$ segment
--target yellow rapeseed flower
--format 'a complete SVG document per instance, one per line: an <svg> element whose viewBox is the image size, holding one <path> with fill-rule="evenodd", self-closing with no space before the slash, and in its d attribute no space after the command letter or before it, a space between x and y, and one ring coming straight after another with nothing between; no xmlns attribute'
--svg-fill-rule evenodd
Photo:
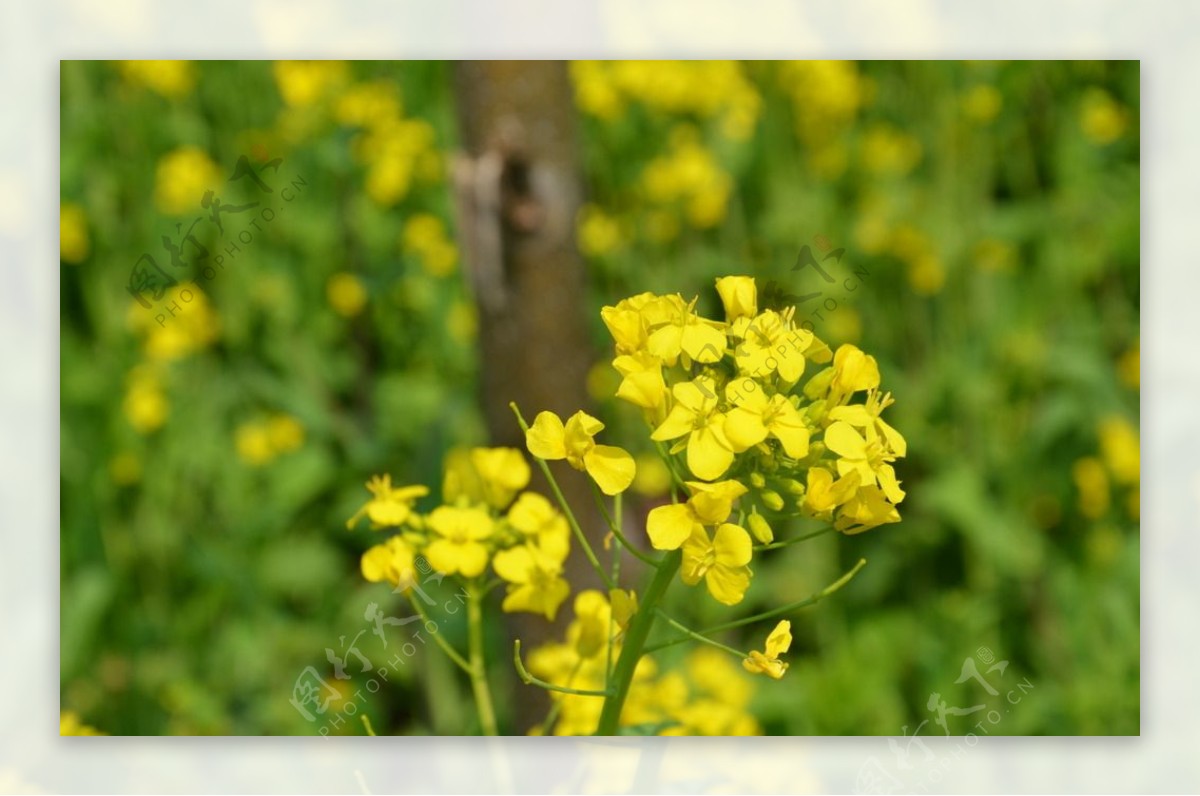
<svg viewBox="0 0 1200 796"><path fill-rule="evenodd" d="M181 215L192 213L199 215L202 211L201 201L206 191L219 189L224 179L217 166L204 150L195 146L184 146L169 152L157 163L154 198L157 209L166 215Z"/></svg>
<svg viewBox="0 0 1200 796"><path fill-rule="evenodd" d="M748 490L738 481L728 480L711 484L687 482L692 494L686 503L660 506L651 510L647 517L647 533L654 548L661 550L676 550L698 530L725 522L732 512L734 502Z"/></svg>
<svg viewBox="0 0 1200 796"><path fill-rule="evenodd" d="M741 527L730 523L726 523L719 526L711 539L703 527L695 529L682 546L681 579L689 585L695 585L703 577L709 592L717 601L727 605L740 603L750 582L751 574L748 564L752 556L752 543L749 534Z"/></svg>
<svg viewBox="0 0 1200 796"><path fill-rule="evenodd" d="M482 543L491 537L494 525L493 521L486 510L479 508L440 506L427 517L427 525L436 535L425 550L426 557L436 571L446 574L460 574L464 577L473 578L483 573L488 561L488 548Z"/></svg>
<svg viewBox="0 0 1200 796"><path fill-rule="evenodd" d="M60 258L65 262L76 264L80 263L88 256L90 249L90 240L88 230L86 214L81 206L71 203L61 203L60 208Z"/></svg>
<svg viewBox="0 0 1200 796"><path fill-rule="evenodd" d="M532 454L543 460L555 460L566 459L573 468L587 472L605 494L615 495L626 490L632 482L636 472L636 464L629 453L618 447L596 444L594 438L604 427L600 421L584 412L578 411L565 423L552 412L544 411L539 413L526 435L527 447Z"/></svg>
<svg viewBox="0 0 1200 796"><path fill-rule="evenodd" d="M692 381L679 383L671 389L675 402L666 418L651 434L652 441L667 441L686 436L687 463L690 470L696 477L706 480L715 480L726 472L734 460L734 448L725 433L726 414L718 410L717 386L711 378L701 377Z"/></svg>
<svg viewBox="0 0 1200 796"><path fill-rule="evenodd" d="M191 93L196 81L196 70L193 62L184 60L124 60L116 62L116 67L126 81L134 85L148 88L164 97L171 99L181 98Z"/></svg>
<svg viewBox="0 0 1200 796"><path fill-rule="evenodd" d="M547 553L541 548L528 545L523 545L497 552L493 559L493 567L497 574L510 584L501 607L506 612L522 611L542 614L549 621L553 621L561 604L570 593L569 583L561 577L563 559Z"/></svg>
<svg viewBox="0 0 1200 796"><path fill-rule="evenodd" d="M778 623L766 640L764 652L751 651L748 657L743 660L743 665L746 670L752 673L766 674L774 679L781 679L788 668L788 663L779 660L779 655L789 649L792 642L791 628L790 621L784 620Z"/></svg>
<svg viewBox="0 0 1200 796"><path fill-rule="evenodd" d="M327 283L326 288L327 298L331 307L340 315L348 318L358 315L367 302L367 292L361 280L354 274L341 272L332 276Z"/></svg>
<svg viewBox="0 0 1200 796"><path fill-rule="evenodd" d="M365 486L372 495L371 499L346 522L347 529L352 529L365 514L374 530L384 527L398 527L409 521L414 515L412 504L418 499L429 493L428 487L420 485L393 487L390 474L372 476Z"/></svg>
<svg viewBox="0 0 1200 796"><path fill-rule="evenodd" d="M380 543L369 548L361 557L360 566L364 578L370 582L388 582L395 586L407 588L415 583L414 563L415 559L413 547L399 535L395 535Z"/></svg>

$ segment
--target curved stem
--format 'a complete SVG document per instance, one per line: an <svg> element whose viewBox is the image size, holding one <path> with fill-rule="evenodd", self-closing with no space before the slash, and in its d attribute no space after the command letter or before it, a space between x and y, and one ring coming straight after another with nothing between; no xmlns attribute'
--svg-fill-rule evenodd
<svg viewBox="0 0 1200 796"><path fill-rule="evenodd" d="M461 669L470 676L472 672L471 664L460 655L440 633L435 632L430 635L446 655ZM424 608L416 598L414 592L410 589L408 595L409 600L416 612L421 616L423 623L427 626L430 620Z"/></svg>
<svg viewBox="0 0 1200 796"><path fill-rule="evenodd" d="M596 484L592 482L592 487L595 498L610 531L620 544L636 558L650 566L657 567L660 561L642 552L629 541L623 534L621 530L620 505L621 494L614 496L614 510L618 516L614 519L604 506L602 494Z"/></svg>
<svg viewBox="0 0 1200 796"><path fill-rule="evenodd" d="M521 659L520 652L520 639L515 639L514 644L514 663L520 678L525 684L537 686L547 690L567 694L583 696L608 697L612 692L605 690L593 690L577 689L556 685L540 679L528 672Z"/></svg>
<svg viewBox="0 0 1200 796"><path fill-rule="evenodd" d="M681 551L675 550L665 555L650 584L641 598L641 604L631 620L627 630L622 648L614 669L612 681L609 686L613 693L604 700L596 735L616 735L622 708L627 697L637 663L642 656L645 642L654 621L657 606L679 568L681 561Z"/></svg>
<svg viewBox="0 0 1200 796"><path fill-rule="evenodd" d="M669 616L661 609L657 609L657 613L671 626L683 632L691 639L707 644L716 648L732 654L737 657L742 658L748 657L747 653L735 649L710 639L698 632L692 630ZM660 647L650 647L645 650L648 653Z"/></svg>
<svg viewBox="0 0 1200 796"><path fill-rule="evenodd" d="M485 664L483 654L483 630L481 604L482 596L473 585L469 585L467 605L470 666L470 678L483 734L491 736L498 735L496 719L490 690L487 682Z"/></svg>
<svg viewBox="0 0 1200 796"><path fill-rule="evenodd" d="M753 549L756 551L762 551L782 548L830 533L836 529L832 526L830 526L808 534L778 542L762 545L755 545Z"/></svg>
<svg viewBox="0 0 1200 796"><path fill-rule="evenodd" d="M615 588L588 541L564 496L546 461L535 456L534 458L550 485L560 507L567 518L570 526L587 559L608 589ZM522 430L527 433L529 429L515 402L510 402L509 406L514 413Z"/></svg>
<svg viewBox="0 0 1200 796"><path fill-rule="evenodd" d="M815 604L836 592L852 579L867 563L866 559L860 559L856 565L835 582L806 599L783 606L779 608L741 619L706 628L700 631L695 631L698 635L714 633L775 617L785 613ZM689 636L683 636L656 644L646 649L647 654L690 640Z"/></svg>

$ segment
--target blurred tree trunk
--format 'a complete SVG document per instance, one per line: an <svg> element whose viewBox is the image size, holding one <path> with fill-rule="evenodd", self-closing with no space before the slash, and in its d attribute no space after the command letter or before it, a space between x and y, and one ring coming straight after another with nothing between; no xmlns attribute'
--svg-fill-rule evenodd
<svg viewBox="0 0 1200 796"><path fill-rule="evenodd" d="M586 330L584 266L575 243L574 224L582 193L573 101L565 63L548 61L475 61L456 63L454 79L461 134L466 153L455 165L455 190L465 269L479 311L479 341L482 365L482 405L492 442L525 450L523 436L508 404L514 400L530 423L538 411L549 410L564 418L587 405L586 377L592 360ZM566 496L594 546L603 535L589 486L583 475L559 463L551 464ZM514 614L511 626L526 650L560 634L572 609L567 602L553 628L541 616ZM566 572L575 589L599 584L581 552L573 548ZM541 718L549 701L522 698L514 706L520 732ZM533 488L553 498L535 466ZM517 683L517 694L534 691Z"/></svg>

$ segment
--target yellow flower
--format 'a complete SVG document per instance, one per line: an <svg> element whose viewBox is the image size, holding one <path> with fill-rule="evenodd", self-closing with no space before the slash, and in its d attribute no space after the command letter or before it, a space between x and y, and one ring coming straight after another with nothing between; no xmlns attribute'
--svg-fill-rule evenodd
<svg viewBox="0 0 1200 796"><path fill-rule="evenodd" d="M194 146L184 146L176 149L164 156L156 166L155 203L160 212L170 215L181 215L192 212L198 215L202 212L201 202L206 191L218 189L223 179L218 168L204 150Z"/></svg>
<svg viewBox="0 0 1200 796"><path fill-rule="evenodd" d="M722 476L734 461L733 446L724 433L726 414L717 410L718 404L715 381L707 377L701 377L692 381L675 384L672 391L675 402L663 423L657 427L651 435L653 441L667 441L687 436L687 466L696 477L706 480L714 480Z"/></svg>
<svg viewBox="0 0 1200 796"><path fill-rule="evenodd" d="M575 619L568 629L567 638L581 659L588 659L605 650L609 636L611 616L611 608L603 593L595 590L584 590L577 595L574 603Z"/></svg>
<svg viewBox="0 0 1200 796"><path fill-rule="evenodd" d="M708 363L719 361L723 356L726 344L725 334L720 325L697 315L692 311L692 305L684 305L681 300L667 322L649 334L646 347L650 353L668 365L675 365L681 354L685 354L691 361Z"/></svg>
<svg viewBox="0 0 1200 796"><path fill-rule="evenodd" d="M1114 100L1108 92L1099 88L1092 88L1085 93L1081 107L1081 125L1085 134L1090 140L1099 145L1109 144L1121 137L1127 128L1129 113Z"/></svg>
<svg viewBox="0 0 1200 796"><path fill-rule="evenodd" d="M784 382L793 383L799 380L805 369L805 353L817 350L815 336L803 328L794 328L789 318L773 310L766 310L757 316L745 329L743 342L735 349L735 358L740 372L760 379L775 372Z"/></svg>
<svg viewBox="0 0 1200 796"><path fill-rule="evenodd" d="M514 496L528 485L531 473L528 464L520 451L514 448L475 448L470 451L470 461L481 481L482 497L491 506L500 509L508 505Z"/></svg>
<svg viewBox="0 0 1200 796"><path fill-rule="evenodd" d="M853 345L845 344L838 348L833 358L833 377L830 386L831 400L836 403L855 392L877 388L880 383L880 374L876 360Z"/></svg>
<svg viewBox="0 0 1200 796"><path fill-rule="evenodd" d="M565 517L555 509L547 499L541 495L529 491L520 495L509 510L506 518L509 524L543 552L560 562L566 559L569 549L570 530Z"/></svg>
<svg viewBox="0 0 1200 796"><path fill-rule="evenodd" d="M727 413L723 431L736 452L744 451L764 441L770 435L779 440L787 456L797 460L807 455L809 447L809 430L799 412L785 395L779 394L768 397L761 386L749 377L732 381L726 388L726 399L735 407Z"/></svg>
<svg viewBox="0 0 1200 796"><path fill-rule="evenodd" d="M442 221L436 216L426 213L419 213L412 216L406 221L402 235L403 248L418 258L423 269L430 275L436 277L444 277L453 274L457 262L458 250L448 237Z"/></svg>
<svg viewBox="0 0 1200 796"><path fill-rule="evenodd" d="M468 578L476 577L484 571L488 560L488 549L482 542L490 538L493 530L493 521L487 512L480 508L441 506L434 510L427 518L428 527L440 538L434 538L426 549L426 557L435 570L448 575L456 573Z"/></svg>
<svg viewBox="0 0 1200 796"><path fill-rule="evenodd" d="M874 485L867 485L859 488L841 508L835 524L837 530L848 535L860 533L882 524L898 522L900 518L899 513L895 507L888 499L883 490Z"/></svg>
<svg viewBox="0 0 1200 796"><path fill-rule="evenodd" d="M163 425L169 412L169 403L156 375L144 368L136 368L131 375L130 384L123 403L124 412L131 425L140 433L147 434L156 430Z"/></svg>
<svg viewBox="0 0 1200 796"><path fill-rule="evenodd" d="M894 403L890 393L881 394L874 388L868 392L866 403L862 405L849 405L836 407L829 412L828 419L844 421L857 428L864 430L868 441L873 442L881 439L886 449L898 457L904 457L906 453L906 441L898 431L884 421L880 416L883 410Z"/></svg>
<svg viewBox="0 0 1200 796"><path fill-rule="evenodd" d="M148 88L164 97L171 99L184 97L192 91L196 77L194 65L191 61L181 60L125 60L116 62L117 68L128 83Z"/></svg>
<svg viewBox="0 0 1200 796"><path fill-rule="evenodd" d="M335 117L340 125L356 127L376 127L399 118L402 111L401 103L395 84L384 80L374 82L357 84L350 87L338 97L335 107Z"/></svg>
<svg viewBox="0 0 1200 796"><path fill-rule="evenodd" d="M963 98L963 108L967 116L977 122L984 124L991 122L998 114L1002 106L1002 96L995 86L988 84L977 84L970 89Z"/></svg>
<svg viewBox="0 0 1200 796"><path fill-rule="evenodd" d="M885 450L879 439L868 441L846 421L836 421L826 429L824 438L827 448L839 456L837 463L838 472L843 476L852 471L858 471L862 485L878 484L892 504L902 502L905 493L901 490L890 462L894 460L895 455Z"/></svg>
<svg viewBox="0 0 1200 796"><path fill-rule="evenodd" d="M787 663L779 660L779 655L789 649L792 642L790 621L784 620L778 623L765 642L765 652L751 651L748 657L743 660L743 665L746 670L752 673L766 674L774 679L781 679L788 667Z"/></svg>
<svg viewBox="0 0 1200 796"><path fill-rule="evenodd" d="M750 582L751 574L748 564L752 556L752 543L749 534L741 527L727 522L719 526L711 539L703 527L697 527L683 544L682 551L681 579L689 585L694 585L704 578L708 591L718 601L728 606L740 603Z"/></svg>
<svg viewBox="0 0 1200 796"><path fill-rule="evenodd" d="M571 588L561 576L562 560L531 546L519 546L496 553L492 563L497 574L510 584L501 608L506 612L523 611L542 614L549 621L553 621L559 607L569 594Z"/></svg>
<svg viewBox="0 0 1200 796"><path fill-rule="evenodd" d="M808 470L804 506L810 512L815 515L822 515L847 502L855 493L861 482L858 470L854 470L834 481L833 473L821 467L813 467Z"/></svg>
<svg viewBox="0 0 1200 796"><path fill-rule="evenodd" d="M370 582L389 582L395 586L409 587L415 582L414 567L414 550L401 536L395 535L380 544L372 546L361 557L360 568L365 579Z"/></svg>
<svg viewBox="0 0 1200 796"><path fill-rule="evenodd" d="M327 298L331 307L339 314L345 317L352 317L358 314L367 303L367 293L362 281L355 275L348 273L337 273L328 280L326 287Z"/></svg>
<svg viewBox="0 0 1200 796"><path fill-rule="evenodd" d="M580 209L577 224L577 234L581 251L588 257L597 257L605 255L618 248L623 243L620 223L597 206L589 204Z"/></svg>
<svg viewBox="0 0 1200 796"><path fill-rule="evenodd" d="M373 497L346 522L347 529L351 529L365 513L374 529L401 526L413 516L412 503L429 493L428 488L422 485L392 487L390 474L376 475L366 484L366 488L372 493Z"/></svg>
<svg viewBox="0 0 1200 796"><path fill-rule="evenodd" d="M654 548L661 550L676 550L698 530L723 522L732 514L733 502L748 490L738 481L728 480L712 484L687 482L693 493L686 503L661 506L652 509L647 518L647 533Z"/></svg>
<svg viewBox="0 0 1200 796"><path fill-rule="evenodd" d="M727 321L731 323L739 318L747 317L752 318L757 314L757 292L754 278L747 276L727 276L716 279L716 288L721 299L725 312Z"/></svg>
<svg viewBox="0 0 1200 796"><path fill-rule="evenodd" d="M617 356L613 361L613 367L624 377L616 392L616 396L633 404L648 410L656 410L663 406L667 395L667 390L662 371L662 363L658 358L647 353L640 353Z"/></svg>
<svg viewBox="0 0 1200 796"><path fill-rule="evenodd" d="M289 415L277 415L267 420L267 431L271 447L275 453L287 453L298 449L303 443L305 435L303 426L293 417Z"/></svg>
<svg viewBox="0 0 1200 796"><path fill-rule="evenodd" d="M605 494L616 495L628 488L636 473L636 466L632 456L621 448L596 444L593 437L605 427L600 421L582 411L577 411L565 424L552 412L544 411L539 413L526 435L527 447L532 454L543 460L566 459L573 468L587 472Z"/></svg>
<svg viewBox="0 0 1200 796"><path fill-rule="evenodd" d="M63 261L76 264L81 262L88 256L90 245L86 216L82 207L76 204L64 203L60 205L60 257Z"/></svg>
<svg viewBox="0 0 1200 796"><path fill-rule="evenodd" d="M770 544L774 539L773 531L770 526L764 518L753 509L748 517L749 529L753 537L761 544Z"/></svg>
<svg viewBox="0 0 1200 796"><path fill-rule="evenodd" d="M633 616L637 611L638 604L636 592L619 589L612 589L609 593L609 598L613 620L620 630L625 630Z"/></svg>

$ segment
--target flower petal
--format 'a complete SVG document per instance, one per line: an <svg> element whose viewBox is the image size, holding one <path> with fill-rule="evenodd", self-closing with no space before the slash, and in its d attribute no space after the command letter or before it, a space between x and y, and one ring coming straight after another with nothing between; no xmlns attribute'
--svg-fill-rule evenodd
<svg viewBox="0 0 1200 796"><path fill-rule="evenodd" d="M687 450L687 460L689 468L694 475L705 480L715 480L726 472L734 460L734 452L731 445L721 429L723 423L715 422L693 431L689 439Z"/></svg>
<svg viewBox="0 0 1200 796"><path fill-rule="evenodd" d="M740 452L748 449L763 441L768 435L768 428L763 424L761 414L750 409L741 407L736 407L727 414L723 431L735 451Z"/></svg>
<svg viewBox="0 0 1200 796"><path fill-rule="evenodd" d="M739 526L731 523L726 523L719 526L714 536L713 545L716 556L717 566L734 567L744 566L750 562L752 554L752 543L751 538L745 530Z"/></svg>
<svg viewBox="0 0 1200 796"><path fill-rule="evenodd" d="M651 435L651 439L657 441L665 441L675 439L689 433L693 429L695 414L681 403L676 403L671 409L663 423L658 426Z"/></svg>
<svg viewBox="0 0 1200 796"><path fill-rule="evenodd" d="M566 458L565 435L565 428L560 418L552 412L544 411L538 414L533 424L526 433L526 445L531 454L543 460L557 460Z"/></svg>
<svg viewBox="0 0 1200 796"><path fill-rule="evenodd" d="M729 568L719 565L711 567L706 574L706 584L710 593L717 601L727 605L735 605L741 602L750 582L750 571L748 567Z"/></svg>
<svg viewBox="0 0 1200 796"><path fill-rule="evenodd" d="M688 538L697 524L691 511L686 504L673 504L652 509L647 518L647 533L654 548L660 550L677 550Z"/></svg>
<svg viewBox="0 0 1200 796"><path fill-rule="evenodd" d="M636 473L636 465L633 458L629 453L618 447L597 444L585 457L585 466L588 473L606 495L616 495L626 490L632 482Z"/></svg>
<svg viewBox="0 0 1200 796"><path fill-rule="evenodd" d="M497 552L492 561L493 568L500 577L511 583L529 583L535 565L532 553L526 547L518 546L510 549Z"/></svg>

